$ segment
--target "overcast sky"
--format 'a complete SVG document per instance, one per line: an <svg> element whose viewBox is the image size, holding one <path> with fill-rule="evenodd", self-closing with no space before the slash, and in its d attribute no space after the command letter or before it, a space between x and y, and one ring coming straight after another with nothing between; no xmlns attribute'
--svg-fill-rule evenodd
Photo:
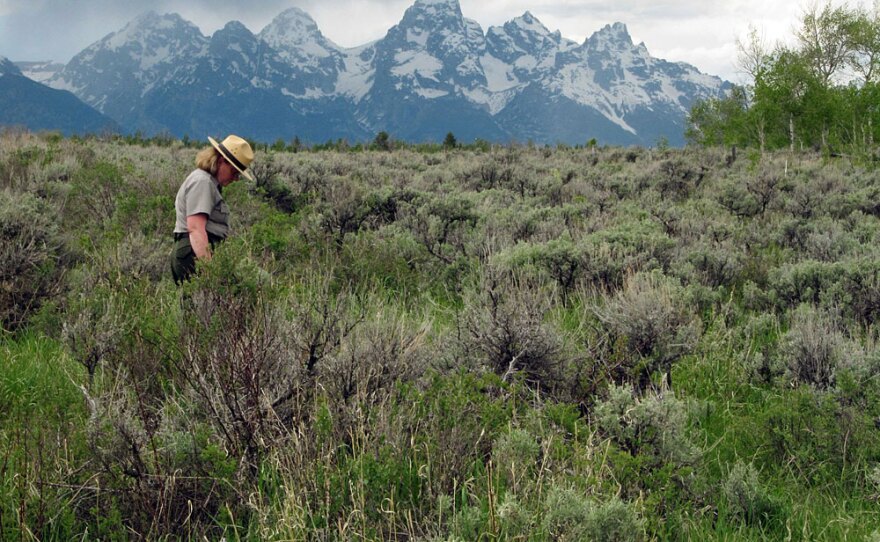
<svg viewBox="0 0 880 542"><path fill-rule="evenodd" d="M65 62L88 45L121 28L134 17L148 9L161 13L176 12L199 27L208 36L230 20L239 20L256 34L277 14L290 7L299 7L312 16L325 36L342 46L353 47L381 38L415 0L197 0L154 0L150 3L139 0L0 0L0 55L15 60L51 60ZM642 40L654 57L689 62L705 72L740 82L735 66L737 37L745 37L750 24L758 29L768 43L789 39L807 3L817 0L459 0L464 16L479 22L485 31L489 26L499 25L530 10L551 31L559 29L563 36L580 42L607 23L625 22L636 44ZM848 6L872 6L875 0L849 0Z"/></svg>

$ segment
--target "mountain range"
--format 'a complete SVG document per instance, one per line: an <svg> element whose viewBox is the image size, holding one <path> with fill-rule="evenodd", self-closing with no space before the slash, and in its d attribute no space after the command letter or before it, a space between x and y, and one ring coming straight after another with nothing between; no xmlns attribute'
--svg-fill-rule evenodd
<svg viewBox="0 0 880 542"><path fill-rule="evenodd" d="M607 25L580 44L549 30L530 12L484 32L480 24L463 16L458 0L417 0L383 38L360 47L342 48L324 36L310 15L295 7L282 12L256 35L234 20L209 37L177 14L146 13L78 53L63 67L40 64L21 64L27 74L56 89L69 91L126 130L198 137L236 132L261 141L298 138L315 143L338 138L364 142L384 130L395 138L410 141L440 141L450 131L461 141L475 140L583 143L594 137L601 143L652 145L662 138L674 145L682 144L687 111L696 100L721 96L730 85L689 65L653 58L644 44L634 44L624 24Z"/></svg>

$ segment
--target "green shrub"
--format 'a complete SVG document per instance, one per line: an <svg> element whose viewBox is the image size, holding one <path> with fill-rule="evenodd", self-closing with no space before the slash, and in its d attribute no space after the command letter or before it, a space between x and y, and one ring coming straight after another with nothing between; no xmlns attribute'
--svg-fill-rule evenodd
<svg viewBox="0 0 880 542"><path fill-rule="evenodd" d="M0 328L13 330L20 328L41 304L59 292L62 285L59 280L63 271L65 249L53 211L46 202L30 194L12 192L4 188L0 193Z"/></svg>
<svg viewBox="0 0 880 542"><path fill-rule="evenodd" d="M584 247L573 243L570 237L552 240L542 245L519 245L505 258L510 268L521 269L527 266L534 266L540 274L544 275L555 282L563 295L568 294L589 271L588 254Z"/></svg>
<svg viewBox="0 0 880 542"><path fill-rule="evenodd" d="M268 277L242 249L240 245L228 241L215 251L211 261L200 266L195 276L183 286L183 315L177 356L171 358L174 380L178 388L194 401L216 433L222 436L226 450L254 475L258 472L259 458L283 441L283 421L275 409L283 410L298 398L298 392L310 383L303 379L304 370L297 344L295 327L286 317Z"/></svg>
<svg viewBox="0 0 880 542"><path fill-rule="evenodd" d="M587 275L598 288L618 289L629 275L667 269L672 261L675 241L661 231L656 223L646 220L635 222L628 222L616 227L607 227L585 237L582 242L588 257Z"/></svg>
<svg viewBox="0 0 880 542"><path fill-rule="evenodd" d="M726 183L721 186L716 197L720 205L733 215L744 218L751 218L759 215L762 211L761 204L754 194L750 193L738 180Z"/></svg>
<svg viewBox="0 0 880 542"><path fill-rule="evenodd" d="M99 234L105 227L109 226L109 222L116 212L119 196L125 192L127 188L122 171L114 162L102 160L84 167L76 171L71 180L71 189L64 213L64 223L66 227L82 231L86 227L90 228L88 232L93 239L97 239Z"/></svg>
<svg viewBox="0 0 880 542"><path fill-rule="evenodd" d="M614 496L609 500L593 506L586 526L587 538L597 542L636 542L644 539L644 523L632 505L625 502Z"/></svg>
<svg viewBox="0 0 880 542"><path fill-rule="evenodd" d="M257 193L270 203L278 210L287 214L295 213L309 202L313 195L308 191L313 191L321 187L321 182L316 179L312 180L309 175L310 171L304 171L300 168L294 169L273 159L275 157L271 155L256 162L253 167L253 173L256 179L255 188Z"/></svg>
<svg viewBox="0 0 880 542"><path fill-rule="evenodd" d="M413 237L411 233L397 225L393 225L374 232L362 232L348 237L339 256L338 268L340 275L340 281L372 287L396 299L403 305L421 306L427 295L438 298L449 294L444 278L446 267L430 257Z"/></svg>
<svg viewBox="0 0 880 542"><path fill-rule="evenodd" d="M528 479L535 471L535 467L540 453L540 445L530 433L521 429L512 429L511 431L500 436L493 445L492 460L501 477L505 480L514 494L520 486L524 480Z"/></svg>
<svg viewBox="0 0 880 542"><path fill-rule="evenodd" d="M837 312L845 318L850 318L864 325L873 325L880 317L880 260L872 257L851 261L847 261L836 264L837 280L829 285L828 291L823 302L823 307Z"/></svg>
<svg viewBox="0 0 880 542"><path fill-rule="evenodd" d="M638 541L644 538L643 523L631 506L615 498L603 503L598 504L573 490L554 487L548 492L544 505L543 528L551 540L593 540L603 542L621 542Z"/></svg>
<svg viewBox="0 0 880 542"><path fill-rule="evenodd" d="M146 404L124 368L105 378L105 387L98 393L88 397L91 413L89 420L89 446L99 489L89 489L94 505L90 511L96 518L117 517L118 521L104 527L118 533L124 531L144 537L153 531L189 538L196 533L217 533L215 520L224 508L234 503L249 492L237 479L238 461L227 453L218 436L198 420L199 405L188 404L184 398L171 398L159 408ZM197 510L192 507L193 502L201 503ZM114 498L96 498L108 494Z"/></svg>
<svg viewBox="0 0 880 542"><path fill-rule="evenodd" d="M667 463L677 466L692 464L699 456L700 451L688 436L688 412L687 405L670 392L650 392L638 398L629 387L611 385L608 398L599 402L595 407L594 416L599 428L621 448L633 455L650 459L651 464L657 467Z"/></svg>
<svg viewBox="0 0 880 542"><path fill-rule="evenodd" d="M447 264L452 263L458 256L467 256L466 249L469 237L479 218L472 201L464 196L456 194L445 194L445 195L415 200L402 211L401 220L430 255Z"/></svg>
<svg viewBox="0 0 880 542"><path fill-rule="evenodd" d="M61 337L73 359L81 363L88 373L90 387L102 363L120 347L121 342L126 339L125 333L131 333L133 329L120 311L118 295L94 289L78 299L73 300L69 305L67 321L63 323Z"/></svg>
<svg viewBox="0 0 880 542"><path fill-rule="evenodd" d="M568 377L571 359L565 347L562 335L545 320L552 306L553 294L539 284L517 276L492 270L486 270L478 290L465 298L465 308L458 318L460 356L470 364L477 363L508 381L519 375L535 388L565 394L571 387Z"/></svg>
<svg viewBox="0 0 880 542"><path fill-rule="evenodd" d="M681 286L660 274L638 274L629 278L621 290L611 294L604 294L599 302L592 305L590 310L599 320L608 336L608 344L622 351L606 353L603 361L615 382L633 382L641 391L648 388L653 373L668 374L672 364L693 349L701 333L701 324L691 308L684 303Z"/></svg>
<svg viewBox="0 0 880 542"><path fill-rule="evenodd" d="M428 332L431 324L428 320L396 310L377 301L367 302L372 309L370 316L341 337L337 347L328 352L318 367L318 384L327 391L331 399L339 405L360 409L369 404L380 403L394 390L396 384L418 380L424 373L432 356L428 343Z"/></svg>
<svg viewBox="0 0 880 542"><path fill-rule="evenodd" d="M705 179L709 169L703 165L695 165L681 156L661 161L658 166L656 187L663 198L681 201L687 199L695 190L699 188Z"/></svg>
<svg viewBox="0 0 880 542"><path fill-rule="evenodd" d="M840 278L840 273L835 264L811 261L805 261L795 264L786 264L771 271L769 278L769 287L771 300L781 309L797 306L802 303L819 304L822 299L822 293L828 290L831 285Z"/></svg>
<svg viewBox="0 0 880 542"><path fill-rule="evenodd" d="M760 482L758 471L751 462L747 464L738 460L728 475L722 488L722 492L728 505L728 510L732 517L748 524L763 524L772 520L781 513L781 506Z"/></svg>
<svg viewBox="0 0 880 542"><path fill-rule="evenodd" d="M535 525L535 518L531 511L530 511L519 502L515 495L507 492L498 507L498 516L500 525L500 529L504 537L511 539L525 539L534 532Z"/></svg>
<svg viewBox="0 0 880 542"><path fill-rule="evenodd" d="M751 381L768 384L772 383L783 374L783 370L777 362L778 356L777 352L779 343L779 338L782 333L779 320L774 314L763 313L750 317L745 321L740 331L738 348L745 371Z"/></svg>
<svg viewBox="0 0 880 542"><path fill-rule="evenodd" d="M842 394L816 390L811 386L803 386L775 396L768 396L767 404L760 413L762 441L767 443L758 450L765 465L790 465L791 471L798 481L812 486L829 483L839 483L853 491L864 482L864 466L872 464L880 451L880 437L877 433L875 422L878 414L875 400L853 400Z"/></svg>
<svg viewBox="0 0 880 542"><path fill-rule="evenodd" d="M810 306L803 306L794 311L789 331L781 339L779 355L781 364L784 368L786 379L793 384L808 384L820 389L828 389L834 386L837 370L844 362L859 354L855 346L848 341L839 330L837 323L833 317Z"/></svg>
<svg viewBox="0 0 880 542"><path fill-rule="evenodd" d="M562 488L554 486L548 491L544 504L542 528L550 539L561 541L571 541L586 540L588 532L588 525L591 509L591 504L588 498L572 489Z"/></svg>
<svg viewBox="0 0 880 542"><path fill-rule="evenodd" d="M710 288L731 287L737 284L742 275L745 263L745 258L741 251L730 242L710 243L703 242L690 247L682 247L682 253L678 260L671 265L673 274L681 278L683 282L701 284Z"/></svg>

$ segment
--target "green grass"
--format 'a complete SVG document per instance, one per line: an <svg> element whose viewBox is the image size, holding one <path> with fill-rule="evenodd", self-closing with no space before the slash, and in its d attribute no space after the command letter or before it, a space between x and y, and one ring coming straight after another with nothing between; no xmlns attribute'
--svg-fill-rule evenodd
<svg viewBox="0 0 880 542"><path fill-rule="evenodd" d="M0 342L0 428L6 428L26 420L45 419L62 422L82 417L85 412L83 396L79 386L85 382L85 369L66 354L59 343L47 338L26 334L18 337L9 337Z"/></svg>
<svg viewBox="0 0 880 542"><path fill-rule="evenodd" d="M0 539L62 539L74 535L80 527L75 526L74 509L67 504L77 495L76 486L82 477L76 474L78 459L85 451L86 408L79 385L85 381L84 369L68 357L56 341L27 334L5 338L0 345Z"/></svg>

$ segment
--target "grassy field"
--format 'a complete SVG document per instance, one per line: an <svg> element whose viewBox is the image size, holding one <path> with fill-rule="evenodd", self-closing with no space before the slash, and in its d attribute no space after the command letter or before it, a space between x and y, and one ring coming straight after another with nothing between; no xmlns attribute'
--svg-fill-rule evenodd
<svg viewBox="0 0 880 542"><path fill-rule="evenodd" d="M256 183L238 182L225 189L234 232L189 284L175 288L168 269L175 192L192 165L196 149L179 143L73 139L8 132L0 136L0 396L0 538L11 540L128 539L521 541L600 540L880 540L880 348L880 173L872 162L804 154L729 154L723 149L549 148L527 146L303 151L257 150Z"/></svg>

